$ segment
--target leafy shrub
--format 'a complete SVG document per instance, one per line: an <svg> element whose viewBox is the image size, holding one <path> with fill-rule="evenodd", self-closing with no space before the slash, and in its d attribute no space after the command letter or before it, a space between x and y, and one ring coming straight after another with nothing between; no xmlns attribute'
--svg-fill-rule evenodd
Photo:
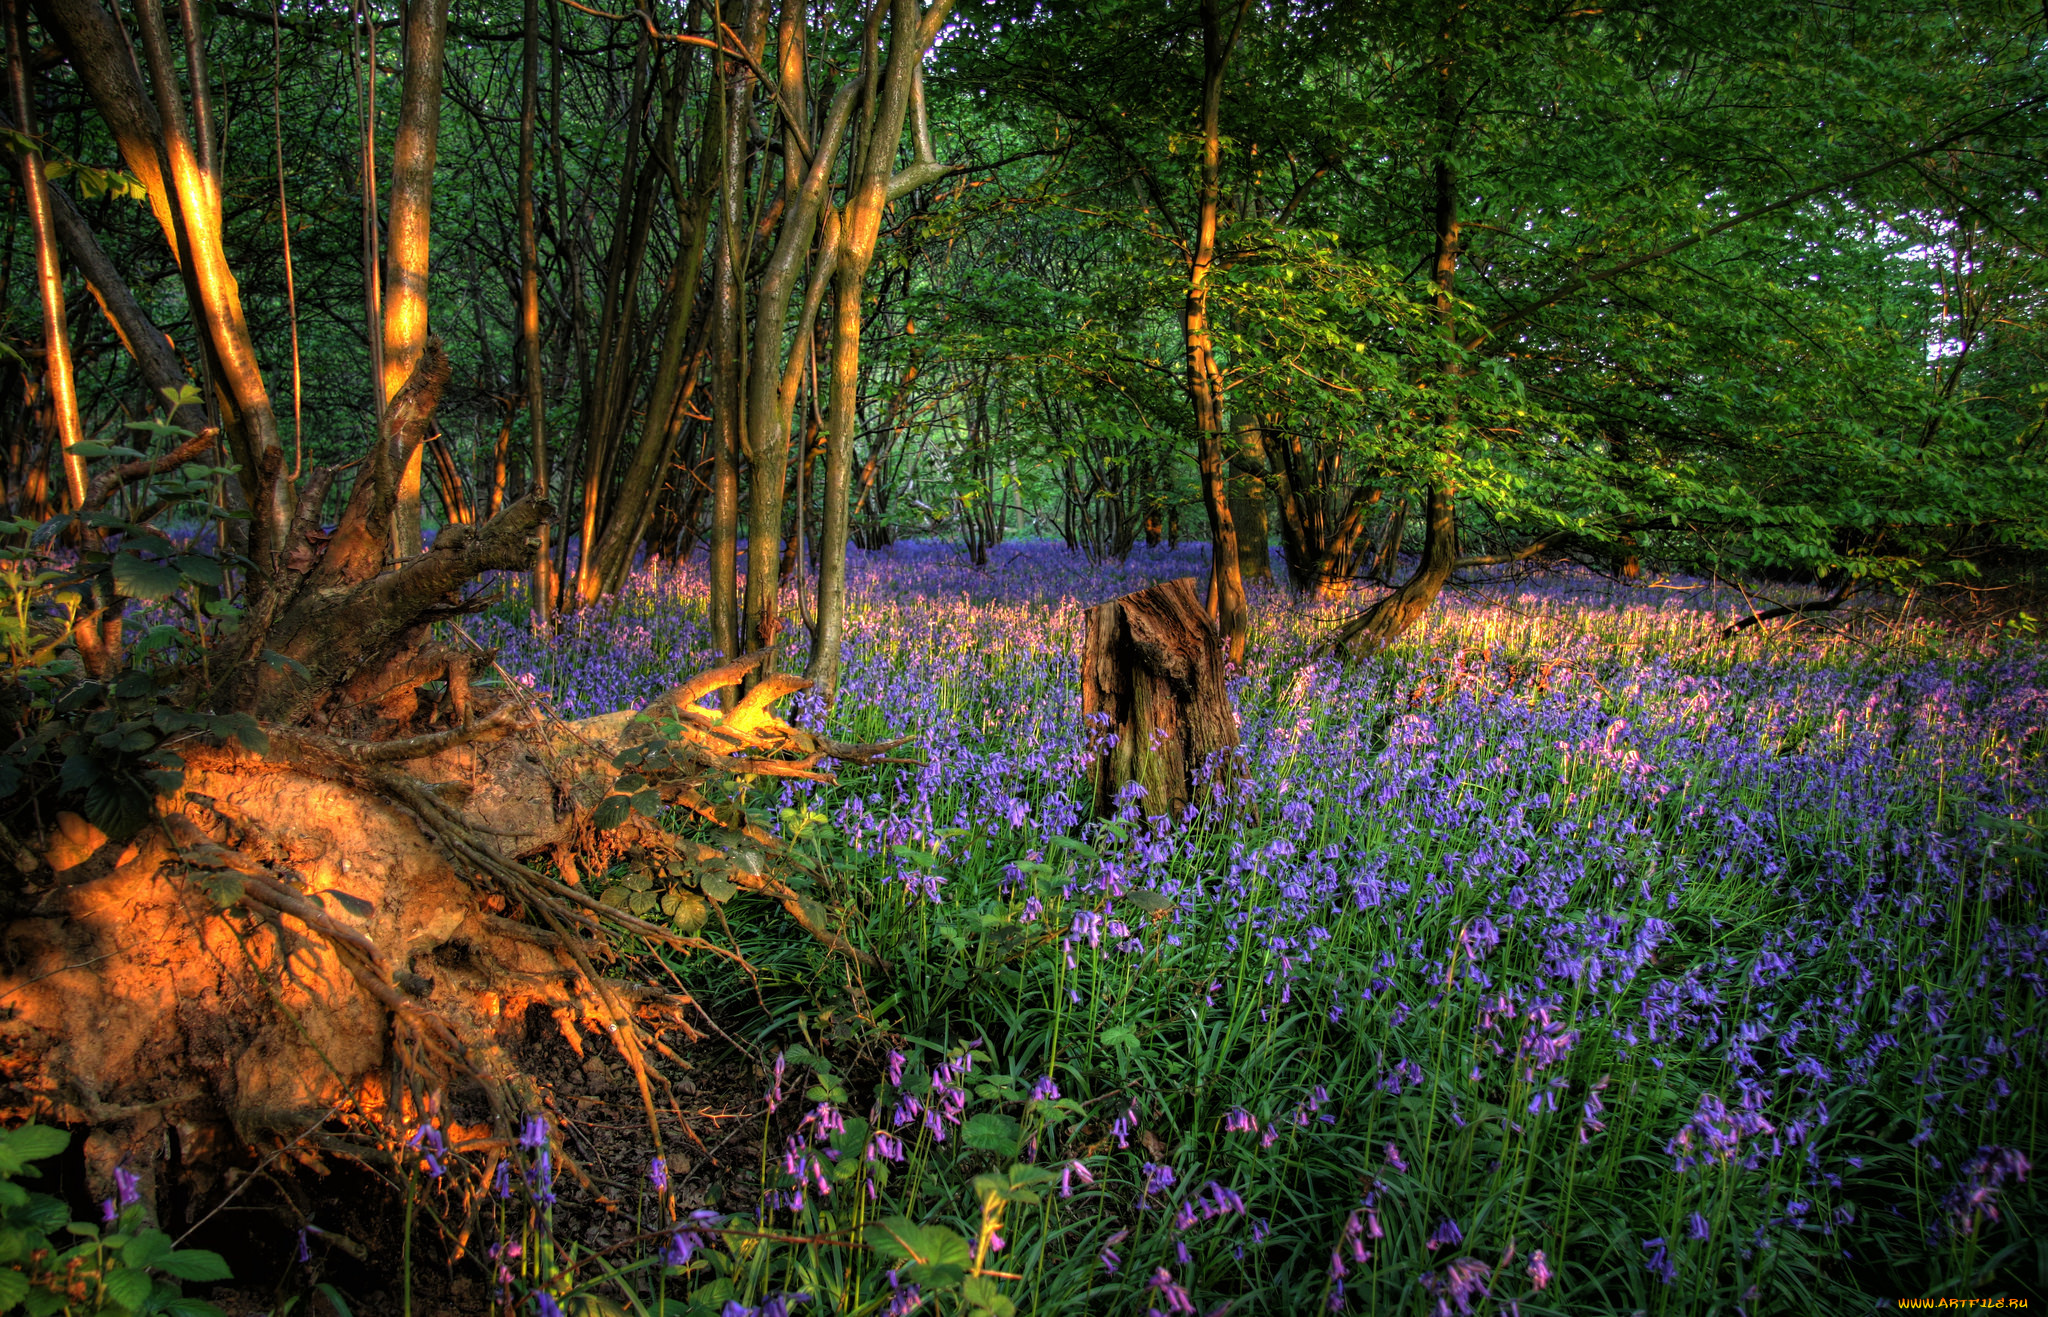
<svg viewBox="0 0 2048 1317"><path fill-rule="evenodd" d="M63 1200L26 1189L16 1181L41 1177L34 1163L56 1156L69 1145L69 1134L33 1123L0 1134L0 1314L19 1310L31 1317L84 1314L106 1317L222 1317L216 1305L182 1295L181 1283L229 1280L231 1272L218 1253L177 1247L164 1231L148 1224L132 1174L117 1168L117 1196L105 1201L102 1222L73 1221Z"/></svg>

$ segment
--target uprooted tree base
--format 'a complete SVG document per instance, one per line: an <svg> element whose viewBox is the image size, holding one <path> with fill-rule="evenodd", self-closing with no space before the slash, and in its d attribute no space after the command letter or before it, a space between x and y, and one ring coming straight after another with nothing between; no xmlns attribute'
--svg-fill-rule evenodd
<svg viewBox="0 0 2048 1317"><path fill-rule="evenodd" d="M566 1048L588 1086L598 1085L639 1146L666 1152L679 1187L711 1165L719 1132L699 1115L685 1049L719 1029L661 958L622 956L631 945L735 956L684 930L706 913L705 894L750 890L769 897L858 974L868 958L847 944L775 840L705 794L712 779L732 772L829 780L822 761L877 762L892 746L838 746L780 721L768 705L806 683L768 676L725 716L694 707L705 694L739 684L760 658L705 675L633 714L549 726L511 710L480 711L470 728L366 745L273 726L267 751L187 749L185 784L129 842L113 842L73 814L60 818L0 942L0 1118L89 1126L83 1170L97 1197L123 1163L160 1206L176 1197L194 1217L236 1194L251 1164L323 1174L340 1158L387 1177L411 1160L400 1140L430 1121L454 1151L490 1163L532 1113L574 1117L547 1065ZM660 924L607 904L577 880L619 863L657 878L670 897ZM704 819L707 829L678 836L650 820L658 805ZM561 1159L580 1178L582 1148L563 1140ZM554 859L560 879L521 862L534 854ZM459 1241L474 1223L450 1218L446 1231Z"/></svg>

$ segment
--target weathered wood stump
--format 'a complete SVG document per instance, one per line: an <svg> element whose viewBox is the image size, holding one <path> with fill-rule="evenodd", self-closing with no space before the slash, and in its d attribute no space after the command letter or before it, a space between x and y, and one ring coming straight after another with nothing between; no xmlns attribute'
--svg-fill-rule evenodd
<svg viewBox="0 0 2048 1317"><path fill-rule="evenodd" d="M1082 709L1098 748L1091 772L1095 816L1113 817L1120 789L1134 781L1144 789L1143 807L1148 814L1178 816L1195 794L1195 775L1210 758L1239 744L1237 721L1224 687L1224 656L1218 632L1203 607L1194 578L1179 578L1088 608L1082 667ZM1227 774L1230 764L1227 755L1217 763L1217 774Z"/></svg>

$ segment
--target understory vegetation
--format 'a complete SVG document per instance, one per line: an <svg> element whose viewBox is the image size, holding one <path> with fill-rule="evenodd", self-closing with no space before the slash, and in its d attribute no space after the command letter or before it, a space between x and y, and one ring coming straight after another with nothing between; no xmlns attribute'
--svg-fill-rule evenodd
<svg viewBox="0 0 2048 1317"><path fill-rule="evenodd" d="M0 0L0 1316L889 1317L1852 1313L1913 1298L2048 1301L2048 1214L2041 1201L2048 798L2047 7L2019 0L657 0Z"/></svg>
<svg viewBox="0 0 2048 1317"><path fill-rule="evenodd" d="M683 1212L625 1285L705 1312L808 1295L803 1311L900 1313L953 1294L964 1311L1095 1312L1857 1312L1909 1295L2039 1294L2044 1213L2028 1172L2039 1151L2043 951L2040 894L2048 704L2040 645L2027 635L1975 640L1896 620L1720 635L1745 607L1733 591L1643 592L1570 576L1471 590L1378 666L1306 662L1317 614L1274 594L1257 598L1257 660L1235 680L1245 758L1204 819L1085 822L1087 752L1074 715L1076 605L1193 563L1140 553L1122 581L1040 545L981 575L952 550L907 547L861 560L838 734L912 733L923 764L848 775L840 788L756 790L753 806L827 859L852 939L884 962L868 973L758 919L732 918L754 972L699 985L772 1061L760 1199L743 1210ZM570 703L644 700L676 657L706 648L700 576L657 565L608 608L547 637L501 623L507 670ZM575 1285L632 1307L609 1268L584 1264Z"/></svg>

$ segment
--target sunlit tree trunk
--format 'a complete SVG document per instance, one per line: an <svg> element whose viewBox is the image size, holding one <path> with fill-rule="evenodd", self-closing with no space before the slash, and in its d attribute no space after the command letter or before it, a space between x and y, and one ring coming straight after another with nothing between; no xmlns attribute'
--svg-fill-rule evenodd
<svg viewBox="0 0 2048 1317"><path fill-rule="evenodd" d="M431 212L444 66L448 0L409 0L405 6L404 53L400 111L394 142L382 299L382 386L387 407L411 376L427 341ZM401 557L415 556L422 546L421 505L423 446L414 448L400 471L396 509L396 547Z"/></svg>
<svg viewBox="0 0 2048 1317"><path fill-rule="evenodd" d="M518 200L521 258L519 328L525 401L529 416L533 491L536 497L547 502L549 482L545 384L543 375L539 317L539 282L534 187L536 130L538 109L538 0L523 0L522 99L518 172ZM545 628L551 619L555 595L549 546L551 523L543 522L538 529L538 549L532 573L532 596L538 622Z"/></svg>
<svg viewBox="0 0 2048 1317"><path fill-rule="evenodd" d="M257 586L277 569L276 559L292 515L292 489L282 476L283 455L275 418L243 312L238 284L228 264L223 246L221 197L214 179L201 166L187 130L160 0L137 0L135 16L156 103L160 179L176 234L174 249L186 253L187 275L226 429L252 515L249 544L252 558L258 565ZM133 81L134 59L124 46L104 52L122 66L106 72L103 82Z"/></svg>
<svg viewBox="0 0 2048 1317"><path fill-rule="evenodd" d="M44 190L58 239L71 266L84 277L92 294L152 390L178 392L192 382L165 335L150 318L102 248L85 217L59 187L49 186ZM188 403L173 409L172 421L195 434L208 425L203 409Z"/></svg>
<svg viewBox="0 0 2048 1317"><path fill-rule="evenodd" d="M1355 644L1368 650L1380 650L1414 626L1432 606L1453 574L1457 561L1455 506L1456 486L1445 476L1436 476L1427 483L1423 552L1415 570L1404 583L1343 628L1333 646L1342 652ZM1459 251L1460 229L1457 167L1448 152L1457 109L1447 60L1440 89L1439 114L1445 152L1435 162L1435 240L1431 266L1438 326L1446 342L1454 348L1458 342L1454 290ZM1448 428L1457 418L1446 414L1439 422Z"/></svg>
<svg viewBox="0 0 2048 1317"><path fill-rule="evenodd" d="M953 0L937 0L920 13L919 0L889 0L889 55L885 67L876 70L874 27L867 36L869 78L864 112L865 132L858 137L855 181L844 209L835 282L830 412L826 445L825 512L821 551L818 624L805 674L828 701L836 699L845 622L847 534L850 520L847 495L857 425L862 298L887 202L944 178L949 171L937 162L924 112L920 68L922 59L952 9ZM915 161L898 172L894 167L904 129L914 110Z"/></svg>
<svg viewBox="0 0 2048 1317"><path fill-rule="evenodd" d="M777 100L785 117L783 197L785 201L779 234L763 271L753 314L754 329L745 410L752 461L748 520L749 538L743 645L748 649L773 649L779 626L780 543L793 407L812 328L838 255L834 241L813 250L834 164L861 86L851 81L834 98L808 159L803 138L805 110L802 42L805 14L801 0L790 0L783 12L778 39L780 86ZM809 263L810 286L798 324L786 339L785 325L798 277ZM765 675L775 662L772 656L758 671Z"/></svg>
<svg viewBox="0 0 2048 1317"><path fill-rule="evenodd" d="M1208 309L1209 281L1214 269L1220 195L1220 114L1224 77L1236 33L1226 38L1217 0L1202 0L1204 71L1201 111L1202 157L1196 233L1183 312L1187 389L1196 429L1201 487L1211 533L1210 572L1205 606L1220 630L1231 662L1242 664L1250 620L1241 575L1236 528L1228 496L1228 471L1225 459L1222 376L1215 359ZM1239 5L1237 21L1241 25L1249 0Z"/></svg>
<svg viewBox="0 0 2048 1317"><path fill-rule="evenodd" d="M87 491L87 459L70 449L84 438L78 408L55 224L40 152L31 148L18 155L22 188L33 237L37 283L43 310L45 357L43 374L60 454L69 508L83 508ZM34 106L28 80L26 14L15 0L6 0L0 16L4 16L7 42L7 77L14 121L31 142L35 132Z"/></svg>
<svg viewBox="0 0 2048 1317"><path fill-rule="evenodd" d="M710 532L707 547L709 582L708 620L715 644L729 657L740 654L737 573L739 447L742 439L743 318L740 240L746 223L745 186L753 74L742 61L725 58L721 106L721 210L714 270L713 422ZM749 0L750 11L765 0Z"/></svg>

